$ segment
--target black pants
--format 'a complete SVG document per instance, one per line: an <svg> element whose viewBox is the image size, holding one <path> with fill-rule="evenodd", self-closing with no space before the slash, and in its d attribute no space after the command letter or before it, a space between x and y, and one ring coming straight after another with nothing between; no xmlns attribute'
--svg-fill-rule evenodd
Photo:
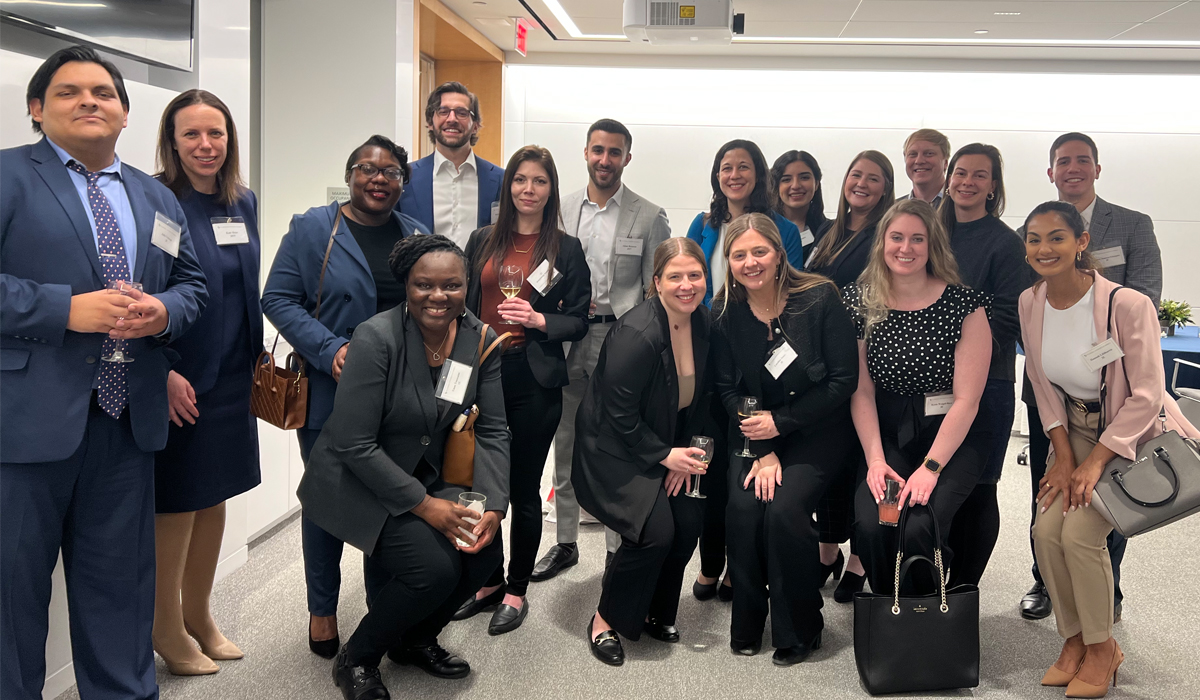
<svg viewBox="0 0 1200 700"><path fill-rule="evenodd" d="M727 525L730 568L734 583L731 630L732 641L746 643L761 640L768 612L771 614L773 647L786 648L809 643L823 628L818 531L811 517L820 498L845 467L845 456L856 439L848 412L805 435L795 434L782 441L785 446L776 452L783 468L782 483L776 487L773 502L762 502L755 498L753 483L746 490L742 487L753 460L734 457L731 466Z"/></svg>
<svg viewBox="0 0 1200 700"><path fill-rule="evenodd" d="M702 576L713 578L720 577L725 568L726 560L726 509L728 498L728 472L732 450L729 438L729 418L724 406L715 397L711 402L711 414L705 426L705 434L714 437L714 451L713 458L702 481L703 491L707 498L703 500L704 506L704 521L699 543Z"/></svg>
<svg viewBox="0 0 1200 700"><path fill-rule="evenodd" d="M498 530L492 543L476 554L463 554L440 532L411 512L387 518L375 549L370 556L373 565L391 577L374 598L370 608L347 643L347 658L352 665L377 666L386 650L395 646L421 646L432 644L461 604L483 585L484 580L503 562L502 533Z"/></svg>
<svg viewBox="0 0 1200 700"><path fill-rule="evenodd" d="M675 624L685 567L693 554L704 520L704 499L687 498L682 490L675 497L668 497L664 488L660 490L638 542L623 536L604 577L598 612L620 636L634 640L639 639L643 628L643 622L648 616L663 624Z"/></svg>
<svg viewBox="0 0 1200 700"><path fill-rule="evenodd" d="M539 491L542 472L562 413L562 388L542 388L530 370L524 348L517 348L504 353L502 357L502 382L507 420L511 434L510 461L510 501L512 513L510 527L510 558L506 591L513 595L524 597L537 556L542 530L542 517ZM502 560L487 582L486 586L498 586L505 583Z"/></svg>
<svg viewBox="0 0 1200 700"><path fill-rule="evenodd" d="M981 426L978 418L945 467L929 501L929 507L915 506L907 515L904 549L905 557L918 554L933 560L934 541L931 511L935 513L943 544L943 566L951 569L954 553L945 543L951 537L953 520L961 507L971 494L984 470L990 447L989 434ZM923 414L924 396L904 397L877 388L876 402L885 460L905 480L920 466L938 433L943 417L915 418ZM897 548L896 527L879 524L877 504L865 481L859 488L855 504L855 534L858 540L858 549L873 592L887 594L893 591ZM925 567L913 567L909 585L901 587L906 591L928 592L935 588L936 576ZM908 440L902 443L902 432Z"/></svg>
<svg viewBox="0 0 1200 700"><path fill-rule="evenodd" d="M815 511L820 543L837 544L849 541L851 554L857 554L857 543L853 535L854 511L854 499L856 491L862 480L860 467L864 460L861 444L855 439L847 453L841 470L819 501Z"/></svg>

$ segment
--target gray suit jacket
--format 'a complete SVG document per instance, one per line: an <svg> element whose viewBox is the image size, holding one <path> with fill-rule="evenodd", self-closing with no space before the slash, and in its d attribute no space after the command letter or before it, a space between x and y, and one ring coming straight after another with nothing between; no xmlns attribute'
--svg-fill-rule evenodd
<svg viewBox="0 0 1200 700"><path fill-rule="evenodd" d="M388 517L407 513L428 495L453 500L465 489L447 484L440 478L444 444L452 423L465 407L477 404L480 412L475 424L474 490L487 496L486 510L508 510L510 436L507 427L500 373L500 352L492 352L482 369L477 367L481 322L469 311L462 317L450 359L476 368L461 405L435 399L433 383L417 326L408 316L405 303L359 324L353 335L331 413L313 449L297 492L306 517L334 536L370 554ZM433 469L417 469L423 458ZM497 337L495 331L488 329L488 344Z"/></svg>
<svg viewBox="0 0 1200 700"><path fill-rule="evenodd" d="M1157 308L1161 298L1162 288L1162 267L1160 250L1154 233L1152 220L1145 214L1109 203L1101 198L1097 197L1089 232L1091 237L1089 251L1094 252L1114 247L1121 247L1126 264L1104 268L1102 273L1106 279L1129 287L1141 292L1151 298Z"/></svg>
<svg viewBox="0 0 1200 700"><path fill-rule="evenodd" d="M664 209L641 197L626 186L623 196L615 233L615 237L642 239L643 245L640 260L637 256L616 254L615 241L610 263L615 269L610 271L611 287L609 291L609 299L616 316L620 317L645 299L646 288L652 283L654 253L657 247L671 235L667 216ZM562 198L563 229L567 234L578 238L580 214L586 195L586 188Z"/></svg>

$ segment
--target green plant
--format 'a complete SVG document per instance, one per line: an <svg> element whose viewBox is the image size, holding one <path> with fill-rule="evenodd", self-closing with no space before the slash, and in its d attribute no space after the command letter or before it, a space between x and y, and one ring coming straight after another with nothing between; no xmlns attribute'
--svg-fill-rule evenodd
<svg viewBox="0 0 1200 700"><path fill-rule="evenodd" d="M1163 299L1160 304L1158 315L1161 324L1168 327L1181 327L1192 323L1192 307L1186 302L1176 301L1168 299Z"/></svg>

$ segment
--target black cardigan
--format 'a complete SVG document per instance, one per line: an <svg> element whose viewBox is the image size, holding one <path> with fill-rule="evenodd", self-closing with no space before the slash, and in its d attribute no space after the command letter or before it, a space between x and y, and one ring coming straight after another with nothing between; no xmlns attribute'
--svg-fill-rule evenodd
<svg viewBox="0 0 1200 700"><path fill-rule="evenodd" d="M857 234L847 247L832 261L828 265L809 268L809 271L827 276L835 282L839 289L856 282L868 263L873 241L876 233L876 225L872 224ZM825 229L822 238L832 232L832 224Z"/></svg>

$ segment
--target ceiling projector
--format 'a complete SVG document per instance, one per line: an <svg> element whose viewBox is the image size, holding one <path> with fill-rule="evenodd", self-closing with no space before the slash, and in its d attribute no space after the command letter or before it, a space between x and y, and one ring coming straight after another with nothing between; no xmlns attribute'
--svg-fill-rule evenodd
<svg viewBox="0 0 1200 700"><path fill-rule="evenodd" d="M623 31L631 41L648 43L652 45L726 45L730 43L733 35L743 33L744 15L733 13L732 0L686 0L682 2L655 0L625 0L623 8Z"/></svg>

